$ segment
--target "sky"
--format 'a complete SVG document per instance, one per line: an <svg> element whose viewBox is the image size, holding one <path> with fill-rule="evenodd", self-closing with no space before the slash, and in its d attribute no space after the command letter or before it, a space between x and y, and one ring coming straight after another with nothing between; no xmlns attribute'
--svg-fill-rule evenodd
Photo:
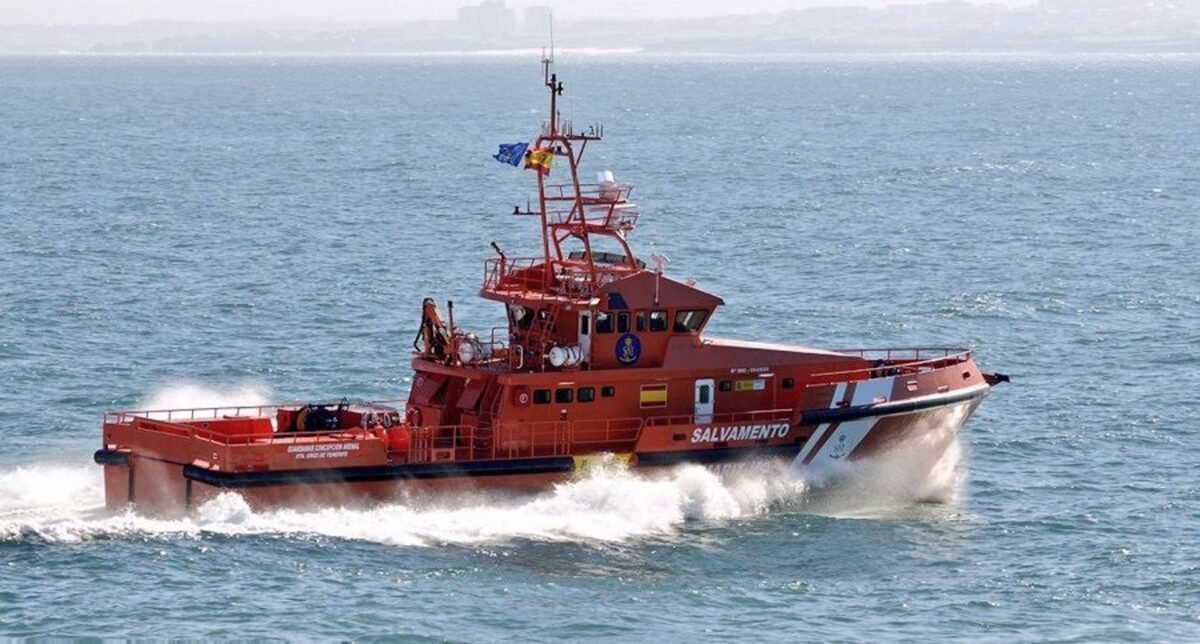
<svg viewBox="0 0 1200 644"><path fill-rule="evenodd" d="M270 20L297 17L342 21L389 21L454 19L461 4L478 4L478 0L261 0L0 0L0 24L121 24L143 20L212 21ZM928 0L737 0L564 0L508 0L508 6L520 9L530 5L550 5L559 19L574 20L610 17L647 19L705 17L721 15L774 12L818 6L875 6L921 3ZM988 0L993 3L1017 6L1030 4L1034 0Z"/></svg>

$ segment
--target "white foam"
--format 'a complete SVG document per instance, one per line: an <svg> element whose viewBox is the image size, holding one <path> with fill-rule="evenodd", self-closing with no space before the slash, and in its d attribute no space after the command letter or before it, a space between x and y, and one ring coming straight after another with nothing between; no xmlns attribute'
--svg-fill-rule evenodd
<svg viewBox="0 0 1200 644"><path fill-rule="evenodd" d="M843 518L901 518L910 515L914 504L933 503L952 508L960 502L966 482L965 454L956 432L969 410L964 406L922 430L916 438L892 447L879 456L852 462L835 462L823 468L801 471L817 492L805 499L804 511Z"/></svg>
<svg viewBox="0 0 1200 644"><path fill-rule="evenodd" d="M672 537L693 522L716 522L757 516L774 511L807 511L840 516L884 516L912 505L913 493L891 494L897 471L888 469L872 484L857 482L836 491L818 490L817 501L810 500L811 484L784 464L754 464L723 475L698 465L671 467L649 475L629 471L617 461L598 464L577 479L537 495L417 497L367 508L334 507L314 510L283 509L256 512L236 493L222 494L181 519L156 519L129 512L111 514L104 510L101 469L93 465L30 465L0 476L0 541L33 538L54 542L77 542L100 538L197 538L207 534L318 537L358 540L398 546L426 546L506 542L514 540L620 542L646 537ZM938 472L957 472L957 447L949 460Z"/></svg>
<svg viewBox="0 0 1200 644"><path fill-rule="evenodd" d="M255 382L246 382L229 386L219 387L196 382L183 381L164 384L157 387L138 403L138 410L175 410L194 409L199 410L197 416L212 416L217 413L227 414L232 413L239 407L253 408L271 403L273 394L271 387Z"/></svg>

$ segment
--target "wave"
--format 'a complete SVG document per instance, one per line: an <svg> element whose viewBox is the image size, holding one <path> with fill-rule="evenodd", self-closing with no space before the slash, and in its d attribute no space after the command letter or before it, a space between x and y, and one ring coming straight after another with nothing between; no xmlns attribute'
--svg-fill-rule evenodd
<svg viewBox="0 0 1200 644"><path fill-rule="evenodd" d="M0 542L29 539L60 544L102 539L159 538L200 538L206 535L240 536L263 535L303 538L320 537L364 541L397 546L492 543L516 540L622 542L644 537L668 537L697 522L719 522L791 511L855 518L891 518L920 499L897 493L895 473L857 481L847 488L825 476L815 480L781 463L758 463L722 474L698 465L678 466L653 475L634 473L615 460L596 465L579 478L533 496L465 495L441 497L413 497L367 508L253 510L238 494L225 493L209 501L186 517L169 519L146 517L130 511L113 514L104 510L101 472L96 466L57 464L31 465L0 475ZM953 486L959 450L953 449L931 486Z"/></svg>
<svg viewBox="0 0 1200 644"><path fill-rule="evenodd" d="M247 535L318 536L405 546L499 542L517 539L614 542L678 532L690 522L717 522L789 511L853 518L888 518L902 515L918 500L954 504L962 486L961 449L953 431L957 418L923 433L920 441L891 450L885 458L841 464L823 470L799 469L777 461L742 464L720 472L697 465L685 465L652 472L632 471L616 458L597 460L577 478L536 495L463 494L442 496L412 495L384 504L368 507L254 510L236 493L221 494L182 518L152 518L128 511L113 514L104 508L102 469L90 464L66 463L31 464L0 474L0 541L39 539L50 542L76 542L106 538L197 538L207 535ZM140 404L146 409L217 408L228 414L231 407L264 405L272 396L269 388L252 382L221 388L193 382L176 382L157 387Z"/></svg>
<svg viewBox="0 0 1200 644"><path fill-rule="evenodd" d="M236 407L255 407L272 403L273 389L263 384L249 381L229 386L220 387L192 381L166 383L158 386L138 402L138 410L166 410L195 409L199 412L211 415L218 410L225 413Z"/></svg>

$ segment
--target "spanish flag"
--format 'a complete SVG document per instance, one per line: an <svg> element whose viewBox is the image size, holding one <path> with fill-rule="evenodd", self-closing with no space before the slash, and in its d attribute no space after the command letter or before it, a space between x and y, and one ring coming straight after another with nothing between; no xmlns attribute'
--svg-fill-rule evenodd
<svg viewBox="0 0 1200 644"><path fill-rule="evenodd" d="M525 169L534 169L543 175L548 175L551 169L554 157L554 153L549 149L534 149L527 153L526 158Z"/></svg>

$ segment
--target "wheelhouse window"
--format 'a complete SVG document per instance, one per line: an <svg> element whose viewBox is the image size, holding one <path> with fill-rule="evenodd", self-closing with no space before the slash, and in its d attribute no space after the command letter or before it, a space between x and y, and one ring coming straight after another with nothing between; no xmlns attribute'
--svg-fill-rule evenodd
<svg viewBox="0 0 1200 644"><path fill-rule="evenodd" d="M508 308L509 319L512 324L521 329L528 329L531 325L534 318L533 311L525 307L518 305L509 305Z"/></svg>
<svg viewBox="0 0 1200 644"><path fill-rule="evenodd" d="M674 331L677 333L697 333L704 323L708 314L707 310L700 309L696 310L681 310L677 312L675 316Z"/></svg>
<svg viewBox="0 0 1200 644"><path fill-rule="evenodd" d="M642 332L646 331L647 321L647 315L646 311L637 311L635 316L636 320L636 332Z"/></svg>
<svg viewBox="0 0 1200 644"><path fill-rule="evenodd" d="M574 390L570 388L560 388L555 391L555 402L559 404L565 404L573 402Z"/></svg>
<svg viewBox="0 0 1200 644"><path fill-rule="evenodd" d="M652 332L659 332L667 330L667 325L668 313L664 309L650 312L649 323L649 330Z"/></svg>
<svg viewBox="0 0 1200 644"><path fill-rule="evenodd" d="M595 332L598 334L609 334L613 332L614 325L613 320L613 316L610 312L598 311L595 315Z"/></svg>
<svg viewBox="0 0 1200 644"><path fill-rule="evenodd" d="M629 312L621 312L617 314L617 332L622 334L630 332L630 327L631 317Z"/></svg>
<svg viewBox="0 0 1200 644"><path fill-rule="evenodd" d="M594 401L597 393L593 387L582 387L577 390L577 400L581 403L585 403Z"/></svg>
<svg viewBox="0 0 1200 644"><path fill-rule="evenodd" d="M534 404L549 404L551 400L551 391L548 389L538 389L534 391L533 400Z"/></svg>

